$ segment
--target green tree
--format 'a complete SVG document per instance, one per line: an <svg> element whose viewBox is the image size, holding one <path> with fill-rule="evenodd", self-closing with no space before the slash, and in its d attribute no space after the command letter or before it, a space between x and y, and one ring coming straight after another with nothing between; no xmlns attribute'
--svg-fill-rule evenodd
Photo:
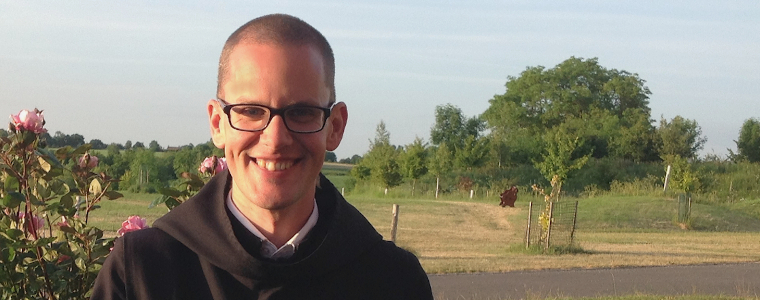
<svg viewBox="0 0 760 300"><path fill-rule="evenodd" d="M327 151L325 157L324 161L329 162L335 162L337 161L337 157L335 153L331 151Z"/></svg>
<svg viewBox="0 0 760 300"><path fill-rule="evenodd" d="M427 146L420 137L416 137L414 141L405 147L401 155L400 160L401 169L404 176L412 180L412 194L414 194L417 180L428 172L427 165Z"/></svg>
<svg viewBox="0 0 760 300"><path fill-rule="evenodd" d="M546 151L542 156L542 160L533 162L536 167L552 184L552 195L560 195L562 185L566 180L570 172L581 168L587 163L591 154L579 155L576 150L580 148L584 142L579 135L566 126L560 126L544 135L544 139L546 144Z"/></svg>
<svg viewBox="0 0 760 300"><path fill-rule="evenodd" d="M88 143L91 145L91 149L106 149L107 145L104 143L99 139L93 139Z"/></svg>
<svg viewBox="0 0 760 300"><path fill-rule="evenodd" d="M478 137L471 135L467 135L460 146L455 149L454 154L454 164L457 168L467 170L484 165L488 158L490 147L489 139L485 137L478 138Z"/></svg>
<svg viewBox="0 0 760 300"><path fill-rule="evenodd" d="M659 153L661 157L672 155L676 155L686 159L692 159L697 157L698 151L702 149L708 138L702 136L701 128L695 120L686 119L680 116L676 116L669 122L661 117L660 125L656 132L660 140L660 146Z"/></svg>
<svg viewBox="0 0 760 300"><path fill-rule="evenodd" d="M637 74L602 67L596 58L587 59L573 57L548 70L544 66L529 67L517 77L509 76L506 85L506 94L496 95L489 101L490 106L481 116L487 123L495 142L507 152L500 155L519 160L518 163L539 159L542 152L540 139L542 134L572 118L589 120L588 128L584 132L585 147L594 149L594 156L599 157L619 154L631 157L648 157L640 152L630 152L639 149L631 147L625 150L613 149L618 146L625 147L631 145L626 140L612 142L614 136L618 135L617 131L625 129L648 131L647 125L640 128L634 126L646 125L637 121L640 116L627 110L637 111L648 119L650 112L648 98L651 93Z"/></svg>
<svg viewBox="0 0 760 300"><path fill-rule="evenodd" d="M431 131L431 140L432 144L437 145L446 144L449 151L457 168L464 169L471 169L483 165L490 150L488 140L481 136L481 132L485 129L485 122L479 117L466 118L463 114L460 108L450 104L436 106L435 112L436 122Z"/></svg>
<svg viewBox="0 0 760 300"><path fill-rule="evenodd" d="M129 150L131 150L133 146L132 142L131 140L127 140L124 145L124 149Z"/></svg>
<svg viewBox="0 0 760 300"><path fill-rule="evenodd" d="M651 161L656 159L657 155L657 141L654 127L648 113L640 109L628 109L624 111L619 130L612 138L613 147L615 156L639 162L642 161Z"/></svg>
<svg viewBox="0 0 760 300"><path fill-rule="evenodd" d="M754 118L750 118L744 122L742 127L740 130L738 140L733 141L736 143L738 151L738 155L742 158L746 159L751 162L760 162L760 120Z"/></svg>
<svg viewBox="0 0 760 300"><path fill-rule="evenodd" d="M693 170L687 159L677 155L665 154L663 158L665 165L669 165L672 167L671 172L670 182L669 186L674 190L686 193L692 192L698 189L701 185L700 181L696 174Z"/></svg>
<svg viewBox="0 0 760 300"><path fill-rule="evenodd" d="M428 161L428 168L429 172L435 175L437 180L435 196L438 198L440 180L442 176L450 172L453 168L453 160L452 152L448 148L448 146L444 143L442 143L435 148L431 150L433 154Z"/></svg>
<svg viewBox="0 0 760 300"><path fill-rule="evenodd" d="M154 152L161 152L162 150L162 148L156 140L152 140L149 144L148 149Z"/></svg>
<svg viewBox="0 0 760 300"><path fill-rule="evenodd" d="M339 162L341 163L352 164L358 164L362 157L356 154L355 154L349 158L345 158L340 160Z"/></svg>
<svg viewBox="0 0 760 300"><path fill-rule="evenodd" d="M352 172L358 180L365 178L363 172L364 168L368 169L370 174L371 179L386 188L391 188L397 186L402 183L401 169L398 163L398 152L394 146L390 144L390 133L386 130L385 123L381 120L376 129L376 136L374 140L370 142L370 148L361 161L358 166L359 168L356 172Z"/></svg>

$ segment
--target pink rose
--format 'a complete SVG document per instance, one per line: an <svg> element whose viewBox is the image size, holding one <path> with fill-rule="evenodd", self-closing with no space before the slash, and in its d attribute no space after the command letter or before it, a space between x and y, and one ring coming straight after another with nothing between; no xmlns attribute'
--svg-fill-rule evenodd
<svg viewBox="0 0 760 300"><path fill-rule="evenodd" d="M128 219L122 223L122 227L117 231L118 236L123 236L125 233L139 230L144 229L149 227L145 218L140 217L135 215L128 217Z"/></svg>
<svg viewBox="0 0 760 300"><path fill-rule="evenodd" d="M221 172L227 168L226 159L224 158L219 158L215 156L211 156L204 159L200 166L198 170L201 174L207 173L211 173L213 175Z"/></svg>
<svg viewBox="0 0 760 300"><path fill-rule="evenodd" d="M12 120L14 125L17 129L22 129L34 132L35 133L43 133L47 131L43 127L45 123L44 118L42 111L36 109L31 112L27 110L23 110L15 115L11 115Z"/></svg>
<svg viewBox="0 0 760 300"><path fill-rule="evenodd" d="M89 153L85 153L82 157L80 157L78 164L80 168L85 169L92 169L96 167L98 163L99 160L97 156L90 155Z"/></svg>
<svg viewBox="0 0 760 300"><path fill-rule="evenodd" d="M217 165L215 170L215 174L219 173L223 171L228 168L227 167L226 158L219 158L217 162Z"/></svg>

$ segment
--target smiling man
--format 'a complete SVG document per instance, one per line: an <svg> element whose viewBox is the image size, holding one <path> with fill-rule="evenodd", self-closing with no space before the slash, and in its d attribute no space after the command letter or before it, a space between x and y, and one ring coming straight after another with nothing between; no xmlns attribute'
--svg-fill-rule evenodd
<svg viewBox="0 0 760 300"><path fill-rule="evenodd" d="M335 65L332 51L326 39L314 28L297 18L285 15L269 15L252 20L233 33L226 42L220 59L217 98L209 101L207 106L213 143L225 151L229 171L217 175L195 196L156 221L152 228L128 233L118 240L98 276L92 299L433 299L428 279L415 256L383 239L366 219L340 195L336 189L320 172L326 151L333 151L340 144L348 118L347 104L335 100Z"/></svg>

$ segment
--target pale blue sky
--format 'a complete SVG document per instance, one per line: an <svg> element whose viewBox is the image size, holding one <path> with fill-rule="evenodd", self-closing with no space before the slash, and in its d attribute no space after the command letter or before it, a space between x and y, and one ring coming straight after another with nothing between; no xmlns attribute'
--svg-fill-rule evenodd
<svg viewBox="0 0 760 300"><path fill-rule="evenodd" d="M346 1L244 1L215 4L181 1L158 4L153 1L128 1L108 3L101 1L61 1L37 2L0 0L0 116L36 107L44 110L50 132L81 133L88 141L96 137L107 143L157 140L163 147L205 142L210 138L204 104L215 95L217 59L224 41L237 27L260 15L278 12L296 15L319 29L330 41L336 55L336 83L338 100L349 104L349 124L343 143L336 152L339 158L365 153L380 120L385 120L393 144L409 144L417 135L428 140L436 104L453 103L470 116L483 113L494 94L503 94L507 76L516 76L528 66L552 67L571 56L587 58L598 57L601 66L638 73L652 92L650 103L653 118L681 116L697 120L708 140L703 153L726 154L726 148L736 149L734 143L743 120L760 115L760 1L386 1L382 3Z"/></svg>

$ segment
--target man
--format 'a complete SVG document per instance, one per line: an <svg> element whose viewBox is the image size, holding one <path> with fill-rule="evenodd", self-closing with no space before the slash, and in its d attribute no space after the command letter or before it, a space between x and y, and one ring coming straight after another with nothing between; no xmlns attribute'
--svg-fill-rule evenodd
<svg viewBox="0 0 760 300"><path fill-rule="evenodd" d="M220 60L217 97L207 104L213 143L224 150L229 170L216 176L195 196L156 221L153 228L128 233L118 240L98 276L92 299L433 299L428 279L415 256L383 239L359 212L344 200L338 191L320 172L326 151L336 149L341 141L348 117L346 104L335 102L333 53L327 41L317 30L295 17L284 15L268 15L251 21L234 32L226 42Z"/></svg>

